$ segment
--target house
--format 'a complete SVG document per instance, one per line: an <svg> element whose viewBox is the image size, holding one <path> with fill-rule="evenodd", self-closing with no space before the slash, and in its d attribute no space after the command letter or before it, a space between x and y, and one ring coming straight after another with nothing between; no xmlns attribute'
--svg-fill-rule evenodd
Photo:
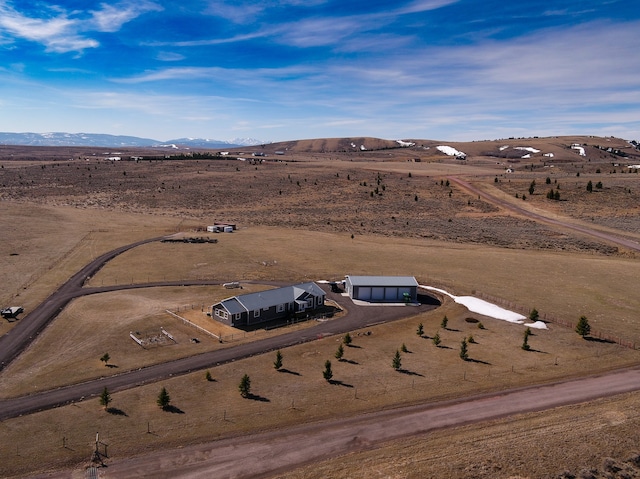
<svg viewBox="0 0 640 479"><path fill-rule="evenodd" d="M353 276L347 275L345 279L345 289L351 299L373 302L404 302L409 301L413 302L417 301L417 290L418 284L415 278L411 276Z"/></svg>
<svg viewBox="0 0 640 479"><path fill-rule="evenodd" d="M248 326L293 316L297 314L317 310L323 306L326 294L315 282L309 282L297 285L289 286L231 297L213 305L211 315L214 319L234 327L243 326Z"/></svg>

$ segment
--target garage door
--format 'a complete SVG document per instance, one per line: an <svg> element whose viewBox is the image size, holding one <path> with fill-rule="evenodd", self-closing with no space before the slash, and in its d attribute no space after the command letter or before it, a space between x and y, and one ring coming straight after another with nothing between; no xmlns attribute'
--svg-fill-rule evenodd
<svg viewBox="0 0 640 479"><path fill-rule="evenodd" d="M371 288L372 290L371 299L376 301L380 301L384 300L385 296L385 288L383 287L373 287Z"/></svg>
<svg viewBox="0 0 640 479"><path fill-rule="evenodd" d="M386 288L385 289L385 301L396 301L398 298L398 288L394 287L388 287Z"/></svg>
<svg viewBox="0 0 640 479"><path fill-rule="evenodd" d="M356 299L364 300L365 301L369 301L371 298L371 287L359 287L358 290L358 294Z"/></svg>

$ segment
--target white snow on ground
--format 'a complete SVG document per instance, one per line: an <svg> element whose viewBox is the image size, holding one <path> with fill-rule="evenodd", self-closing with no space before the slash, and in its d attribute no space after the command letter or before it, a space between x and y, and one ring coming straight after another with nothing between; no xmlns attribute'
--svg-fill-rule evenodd
<svg viewBox="0 0 640 479"><path fill-rule="evenodd" d="M523 159L527 159L531 158L531 154L527 154L521 157Z"/></svg>
<svg viewBox="0 0 640 479"><path fill-rule="evenodd" d="M450 156L466 156L466 154L460 151L459 151L452 147L448 146L444 145L446 146L437 146L437 149L443 153Z"/></svg>
<svg viewBox="0 0 640 479"><path fill-rule="evenodd" d="M502 146L498 149L501 151L505 150L505 149L509 148L509 145L504 145L506 146Z"/></svg>
<svg viewBox="0 0 640 479"><path fill-rule="evenodd" d="M519 324L523 324L529 327L537 329L547 329L546 325L543 321L538 321L531 323L523 323L527 318L521 314L505 309L481 299L470 296L455 296L444 290L428 286L418 285L425 289L439 292L452 298L455 302L464 306L470 311L497 319Z"/></svg>
<svg viewBox="0 0 640 479"><path fill-rule="evenodd" d="M631 169L640 169L640 165L629 165L628 168Z"/></svg>
<svg viewBox="0 0 640 479"><path fill-rule="evenodd" d="M356 146L353 142L349 145L351 145L351 147L356 148Z"/></svg>
<svg viewBox="0 0 640 479"><path fill-rule="evenodd" d="M366 149L364 145L360 145L360 150L362 151L366 151Z"/></svg>
<svg viewBox="0 0 640 479"><path fill-rule="evenodd" d="M528 151L531 153L538 153L542 150L540 150L530 147L514 147L514 149Z"/></svg>
<svg viewBox="0 0 640 479"><path fill-rule="evenodd" d="M552 158L554 157L554 153L547 153L543 154L543 156Z"/></svg>
<svg viewBox="0 0 640 479"><path fill-rule="evenodd" d="M570 147L578 151L580 156L586 156L585 149L577 144L574 144Z"/></svg>
<svg viewBox="0 0 640 479"><path fill-rule="evenodd" d="M402 147L410 147L415 146L415 143L411 142L406 142L402 140L396 140L396 144L397 143Z"/></svg>

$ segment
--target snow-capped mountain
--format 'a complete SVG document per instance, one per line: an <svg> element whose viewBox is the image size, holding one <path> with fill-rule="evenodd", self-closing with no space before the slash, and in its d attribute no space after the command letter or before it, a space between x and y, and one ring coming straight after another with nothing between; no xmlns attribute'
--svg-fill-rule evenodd
<svg viewBox="0 0 640 479"><path fill-rule="evenodd" d="M250 138L238 138L231 141L196 138L184 138L161 141L153 139L129 136L89 133L69 133L61 132L39 133L20 133L0 132L0 144L9 145L42 146L77 146L106 147L110 148L119 147L156 147L189 148L223 148L258 145L266 142Z"/></svg>

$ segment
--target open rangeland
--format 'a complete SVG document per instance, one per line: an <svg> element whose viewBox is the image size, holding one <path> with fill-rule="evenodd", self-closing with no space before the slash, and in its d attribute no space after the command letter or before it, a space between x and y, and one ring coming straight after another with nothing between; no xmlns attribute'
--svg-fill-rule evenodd
<svg viewBox="0 0 640 479"><path fill-rule="evenodd" d="M96 430L108 447L109 461L130 455L325 419L575 377L637 364L640 330L637 282L640 272L637 252L594 237L534 220L469 194L448 180L455 174L505 200L571 223L592 225L636 240L640 197L638 178L595 147L589 163L566 146L583 140L556 140L555 153L576 155L547 169L548 157L511 163L517 171L505 174L505 159L488 155L502 151L495 145L468 144L478 150L464 162L433 155L431 150L394 149L365 152L323 151L298 151L278 163L193 159L145 162L65 161L3 161L0 176L3 222L0 263L7 286L1 293L2 306L20 304L28 312L73 273L101 253L136 240L179 232L189 236L205 236L200 229L216 220L236 223L240 229L232 234L210 235L217 244L150 243L121 254L88 280L88 287L179 280L243 281L244 290L227 290L218 285L127 290L77 298L0 376L0 397L12 397L138 368L311 325L302 324L275 331L232 332L237 337L223 343L192 328L165 311L170 310L220 335L222 328L204 314L213 302L230 295L271 287L269 283L340 279L346 274L413 275L422 284L443 288L457 295L481 295L526 314L535 307L543 318L574 324L580 315L587 315L593 332L622 343L583 340L570 328L549 322L547 330L534 330L530 351L521 350L524 327L473 314L449 300L433 312L353 332L354 341L341 362L334 358L341 337L329 337L283 350L285 372L274 371L272 353L211 368L212 382L201 371L113 394L109 413L93 398L60 408L4 421L0 426L0 474L7 476L88 465ZM289 477L554 477L566 469L601 466L609 455L621 463L637 451L637 394L432 434L427 438L406 440L318 465L317 474L307 467ZM162 385L171 393L173 413L160 410L155 402ZM241 399L237 385L244 373L251 375L253 399ZM332 360L336 384L329 384L321 377L325 359ZM460 341L471 336L470 362L459 359ZM401 373L391 367L394 352L405 343ZM144 350L129 337L132 332L156 342ZM544 197L550 188L561 191L561 202ZM580 426L552 432L577 417ZM2 321L0 334L6 334L16 322ZM585 439L589 427L601 424L592 440ZM170 331L177 341L166 341L159 328ZM424 323L424 338L416 335L417 324ZM439 348L432 343L436 332L443 339ZM545 434L554 436L544 447L539 444ZM444 314L450 319L446 330L440 326ZM578 447L583 455L567 457ZM533 145L543 151L542 138ZM99 359L109 352L108 365Z"/></svg>

